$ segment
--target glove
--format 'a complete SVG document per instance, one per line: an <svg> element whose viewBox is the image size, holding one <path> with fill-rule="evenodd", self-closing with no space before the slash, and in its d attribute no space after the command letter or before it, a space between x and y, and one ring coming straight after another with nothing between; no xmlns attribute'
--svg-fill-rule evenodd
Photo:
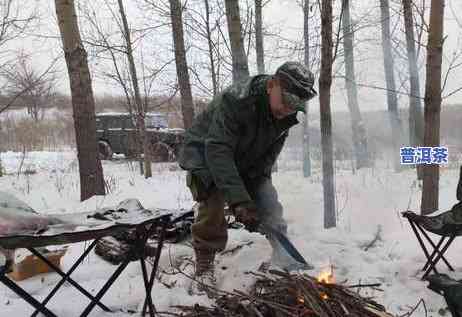
<svg viewBox="0 0 462 317"><path fill-rule="evenodd" d="M232 209L237 221L243 223L248 231L253 232L257 231L258 227L260 223L259 218L257 212L257 207L253 201L250 201L241 203L235 205Z"/></svg>

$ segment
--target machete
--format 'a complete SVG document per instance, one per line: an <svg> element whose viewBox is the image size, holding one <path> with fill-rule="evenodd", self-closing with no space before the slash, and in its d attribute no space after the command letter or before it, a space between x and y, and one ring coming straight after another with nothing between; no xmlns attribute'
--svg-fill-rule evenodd
<svg viewBox="0 0 462 317"><path fill-rule="evenodd" d="M304 269L309 270L315 268L310 264L308 263L288 238L281 232L272 226L266 223L260 223L258 227L257 231L262 233L268 235L268 237L272 237L280 244L287 254L291 256L293 260L300 264L300 267ZM194 214L194 211L190 211L181 215L181 216L175 219L177 221ZM225 214L233 215L229 208L225 208Z"/></svg>
<svg viewBox="0 0 462 317"><path fill-rule="evenodd" d="M259 224L259 231L263 233L267 234L277 240L287 253L297 262L303 265L303 269L313 269L314 267L308 263L291 242L283 233L271 226L267 224Z"/></svg>

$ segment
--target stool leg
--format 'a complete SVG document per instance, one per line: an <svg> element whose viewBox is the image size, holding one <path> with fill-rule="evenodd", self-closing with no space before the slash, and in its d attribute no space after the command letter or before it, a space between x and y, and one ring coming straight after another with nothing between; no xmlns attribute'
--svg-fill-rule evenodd
<svg viewBox="0 0 462 317"><path fill-rule="evenodd" d="M429 258L422 269L422 271L426 271L427 267L428 267L435 256L439 251L439 249L443 243L445 239L444 235L443 237L441 237L441 238L436 246L433 251Z"/></svg>
<svg viewBox="0 0 462 317"><path fill-rule="evenodd" d="M430 255L427 250L423 241L419 234L419 233L416 228L416 224L414 224L414 222L409 219L408 219L410 224L419 243L427 259L427 264L430 260L431 261ZM420 227L419 227L420 231L421 230Z"/></svg>
<svg viewBox="0 0 462 317"><path fill-rule="evenodd" d="M431 244L433 248L437 248L436 247L433 242L428 235L423 229L419 227L421 231L430 244ZM443 260L450 270L453 270L452 267L445 257L441 254L441 259ZM439 249L437 249L436 252L440 253ZM453 237L454 237L451 241L455 238L455 234Z"/></svg>
<svg viewBox="0 0 462 317"><path fill-rule="evenodd" d="M446 251L454 239L456 235L452 235L445 245L441 251L435 259L430 265L429 267L422 277L422 279L426 279L425 278L433 269L437 274L435 267L438 262L443 256L443 255ZM453 269L451 265L450 268L453 272Z"/></svg>

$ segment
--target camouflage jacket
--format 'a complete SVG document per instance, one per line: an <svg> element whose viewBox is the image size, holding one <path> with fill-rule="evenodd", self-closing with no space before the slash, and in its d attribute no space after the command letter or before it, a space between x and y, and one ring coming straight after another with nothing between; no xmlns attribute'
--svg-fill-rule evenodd
<svg viewBox="0 0 462 317"><path fill-rule="evenodd" d="M251 78L242 84L232 85L212 100L205 111L198 115L190 129L185 134L185 140L179 156L179 163L182 168L191 172L200 179L207 189L214 184L224 195L226 201L229 205L252 200L246 188L246 183L260 177L271 177L271 169L281 151L290 127L298 123L296 113L278 121L272 116L269 106L269 100L266 90L266 82L270 77L266 75L260 75Z"/></svg>

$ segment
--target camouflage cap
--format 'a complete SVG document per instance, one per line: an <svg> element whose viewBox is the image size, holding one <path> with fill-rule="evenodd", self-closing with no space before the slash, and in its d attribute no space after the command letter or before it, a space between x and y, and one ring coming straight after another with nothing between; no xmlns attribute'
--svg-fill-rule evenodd
<svg viewBox="0 0 462 317"><path fill-rule="evenodd" d="M313 73L309 70L302 64L298 62L292 61L288 61L279 67L276 72L275 75L283 81L284 87L287 91L296 95L303 101L306 101L316 96L317 94L316 90L313 88L314 84L314 77ZM304 105L300 105L297 109L297 111L304 111Z"/></svg>

